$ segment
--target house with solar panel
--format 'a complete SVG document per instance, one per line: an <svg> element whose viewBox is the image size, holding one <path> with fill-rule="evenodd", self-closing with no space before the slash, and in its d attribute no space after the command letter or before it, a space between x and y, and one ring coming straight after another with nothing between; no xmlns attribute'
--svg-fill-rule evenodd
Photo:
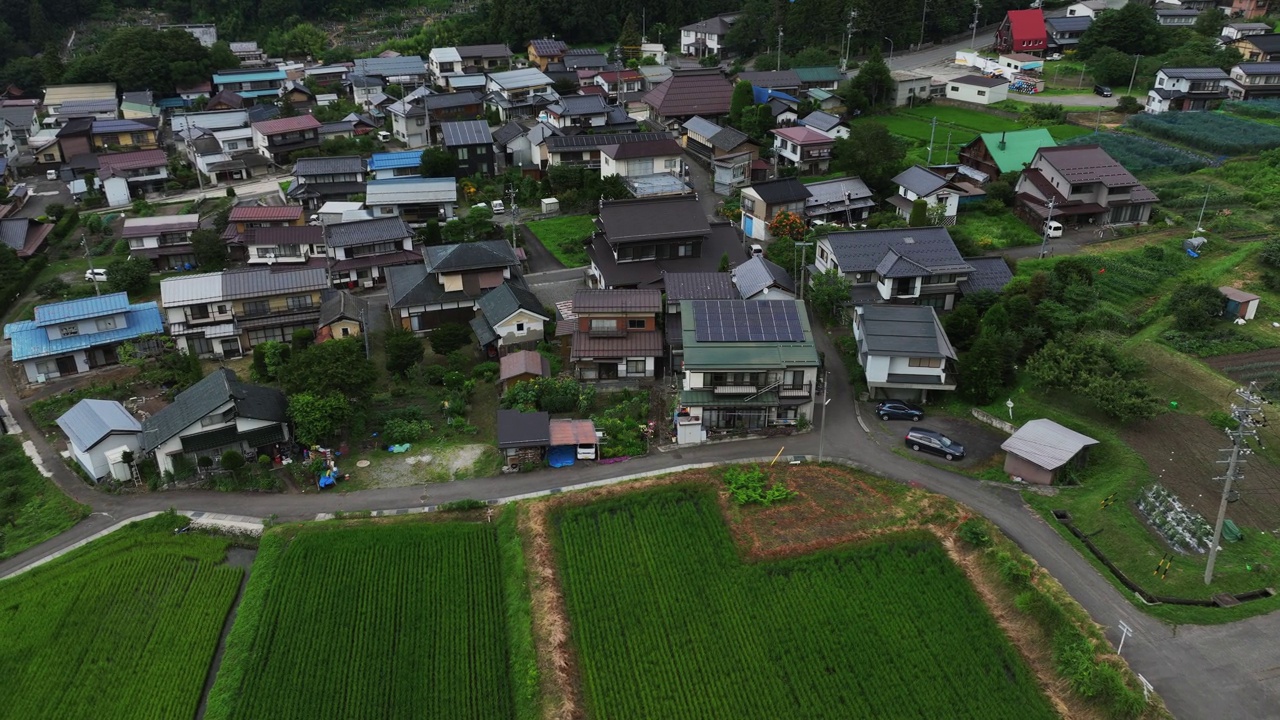
<svg viewBox="0 0 1280 720"><path fill-rule="evenodd" d="M682 330L681 389L676 417L677 435L681 442L700 442L722 432L759 430L771 427L796 425L802 417L812 421L820 361L804 302L792 299L770 300L690 300L681 302Z"/></svg>
<svg viewBox="0 0 1280 720"><path fill-rule="evenodd" d="M494 147L492 134L486 121L482 120L464 120L440 123L442 145L444 149L455 157L457 161L455 176L459 178L472 176L478 174L491 177L496 173Z"/></svg>
<svg viewBox="0 0 1280 720"><path fill-rule="evenodd" d="M219 368L177 396L172 403L142 423L141 449L145 454L154 455L161 473L175 472L175 461L195 467L201 456L211 458L216 468L223 453L233 450L252 460L263 454L273 457L279 454L275 446L289 441L290 435L286 411L287 403L284 394L275 389L240 382L231 369Z"/></svg>
<svg viewBox="0 0 1280 720"><path fill-rule="evenodd" d="M4 326L4 339L11 343L13 362L22 365L28 383L39 384L55 378L68 376L119 363L117 351L120 344L144 336L163 332L164 328L159 308L155 302L131 304L123 292L36 306L33 320L10 323Z"/></svg>

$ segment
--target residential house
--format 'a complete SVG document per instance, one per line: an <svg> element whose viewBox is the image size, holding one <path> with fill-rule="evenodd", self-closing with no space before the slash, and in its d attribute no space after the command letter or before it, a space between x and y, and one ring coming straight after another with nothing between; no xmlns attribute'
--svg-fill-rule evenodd
<svg viewBox="0 0 1280 720"><path fill-rule="evenodd" d="M569 49L565 42L554 39L537 39L529 41L527 49L529 64L544 72L550 63L557 62L563 62L565 56Z"/></svg>
<svg viewBox="0 0 1280 720"><path fill-rule="evenodd" d="M121 343L165 331L156 302L130 304L126 293L121 292L35 306L34 319L5 324L4 339L10 342L12 362L22 365L28 384L39 384L51 379L77 374L118 363L117 349Z"/></svg>
<svg viewBox="0 0 1280 720"><path fill-rule="evenodd" d="M835 91L844 79L843 74L837 66L821 66L819 67L805 67L793 68L792 72L800 79L799 89L803 91L818 89L830 91Z"/></svg>
<svg viewBox="0 0 1280 720"><path fill-rule="evenodd" d="M216 111L239 110L244 109L247 104L249 104L243 96L231 90L220 90L213 94L205 105L205 109L209 111Z"/></svg>
<svg viewBox="0 0 1280 720"><path fill-rule="evenodd" d="M250 266L264 266L283 269L290 267L327 267L328 261L323 227L315 225L264 227L250 228L231 240L231 256L233 260L246 262Z"/></svg>
<svg viewBox="0 0 1280 720"><path fill-rule="evenodd" d="M485 118L483 83L478 88L445 93L427 95L421 98L421 105L427 110L429 141L439 145L442 141L442 125L446 122L481 120Z"/></svg>
<svg viewBox="0 0 1280 720"><path fill-rule="evenodd" d="M807 100L811 103L814 108L824 111L831 111L840 108L845 102L831 91L818 88L811 88L804 93Z"/></svg>
<svg viewBox="0 0 1280 720"><path fill-rule="evenodd" d="M282 89L279 102L282 107L290 107L296 112L308 113L312 112L318 103L316 94L300 80L287 80Z"/></svg>
<svg viewBox="0 0 1280 720"><path fill-rule="evenodd" d="M1095 19L1103 12L1110 8L1106 0L1085 0L1067 6L1065 17L1083 17L1091 20Z"/></svg>
<svg viewBox="0 0 1280 720"><path fill-rule="evenodd" d="M457 159L455 176L459 178L468 177L478 174L491 178L496 172L493 137L486 120L467 120L441 123L442 147Z"/></svg>
<svg viewBox="0 0 1280 720"><path fill-rule="evenodd" d="M395 100L383 94L384 84L380 78L365 76L355 72L348 73L347 82L354 103L367 110L378 106L382 99Z"/></svg>
<svg viewBox="0 0 1280 720"><path fill-rule="evenodd" d="M620 133L563 135L542 134L542 144L546 157L545 166L566 165L584 165L591 168L597 168L603 165L602 150L607 147L633 143L650 143L671 139L671 134L666 132Z"/></svg>
<svg viewBox="0 0 1280 720"><path fill-rule="evenodd" d="M1098 145L1078 145L1039 149L1029 168L1025 169L1015 187L1016 198L1015 211L1038 230L1046 219L1056 219L1064 224L1086 222L1107 225L1145 224L1149 222L1152 209L1158 198Z"/></svg>
<svg viewBox="0 0 1280 720"><path fill-rule="evenodd" d="M372 213L365 207L363 202L343 202L331 201L323 204L310 220L310 224L317 223L321 226L338 223L369 219L373 218Z"/></svg>
<svg viewBox="0 0 1280 720"><path fill-rule="evenodd" d="M820 175L827 173L834 142L834 138L806 126L776 128L770 131L774 138L773 148L779 165L786 167L795 167L798 174L803 176Z"/></svg>
<svg viewBox="0 0 1280 720"><path fill-rule="evenodd" d="M804 218L808 224L828 223L852 227L866 220L876 206L869 188L859 177L846 177L829 180L806 183L805 187L810 195L804 202Z"/></svg>
<svg viewBox="0 0 1280 720"><path fill-rule="evenodd" d="M110 120L117 119L119 115L119 102L113 98L101 100L67 100L61 104L59 112L44 119L44 124L58 127L76 119L99 120Z"/></svg>
<svg viewBox="0 0 1280 720"><path fill-rule="evenodd" d="M1047 34L1047 52L1062 54L1076 49L1080 38L1093 22L1092 17L1082 15L1069 17L1065 16L1045 18L1045 22Z"/></svg>
<svg viewBox="0 0 1280 720"><path fill-rule="evenodd" d="M87 398L79 401L55 421L68 439L68 450L90 479L96 482L108 477L122 481L132 479L132 468L124 460L125 452L130 453L132 459L141 459L140 441L142 430L142 424L118 402Z"/></svg>
<svg viewBox="0 0 1280 720"><path fill-rule="evenodd" d="M799 109L801 102L798 98L787 91L752 85L754 104L768 106L774 121L775 126L790 126L796 124L799 118Z"/></svg>
<svg viewBox="0 0 1280 720"><path fill-rule="evenodd" d="M965 190L931 169L916 165L909 168L893 178L892 182L898 186L898 193L885 200L896 208L899 216L909 220L917 198L926 200L930 224L955 225L960 197L964 194Z"/></svg>
<svg viewBox="0 0 1280 720"><path fill-rule="evenodd" d="M247 179L270 167L270 161L253 150L252 129L245 127L224 130L208 131L196 127L191 132L200 134L189 138L183 143L188 160L199 171L207 177L211 186L225 182Z"/></svg>
<svg viewBox="0 0 1280 720"><path fill-rule="evenodd" d="M638 199L602 201L596 224L599 230L592 238L587 253L591 263L587 278L589 286L601 288L662 288L666 272L715 272L725 257L731 262L743 259L744 253L737 229L728 221L709 222L696 196L684 195Z"/></svg>
<svg viewBox="0 0 1280 720"><path fill-rule="evenodd" d="M683 347L681 388L676 431L682 442L701 442L710 434L728 431L754 431L776 426L795 426L803 419L812 420L820 360L804 303L795 299L762 300L695 300L681 302Z"/></svg>
<svg viewBox="0 0 1280 720"><path fill-rule="evenodd" d="M168 158L164 150L154 149L128 152L101 154L97 156L99 180L105 181L111 177L126 179L130 192L139 193L159 190L169 179L168 168ZM127 194L124 202L113 201L108 192L108 205L115 206L128 203Z"/></svg>
<svg viewBox="0 0 1280 720"><path fill-rule="evenodd" d="M249 113L243 109L233 109L229 110L173 113L169 118L170 128L177 142L185 142L193 137L199 137L206 133L234 129L248 129L250 124Z"/></svg>
<svg viewBox="0 0 1280 720"><path fill-rule="evenodd" d="M718 57L724 54L726 37L739 16L736 12L723 14L681 27L680 50L682 54L700 58L710 56Z"/></svg>
<svg viewBox="0 0 1280 720"><path fill-rule="evenodd" d="M402 218L393 216L327 225L323 227L324 243L332 259L330 274L333 284L351 287L368 287L385 282L389 267L419 263L422 257L414 247L415 234Z"/></svg>
<svg viewBox="0 0 1280 720"><path fill-rule="evenodd" d="M610 70L597 73L592 79L592 84L603 89L609 100L616 102L621 98L645 91L644 76L638 69L625 69L623 70Z"/></svg>
<svg viewBox="0 0 1280 720"><path fill-rule="evenodd" d="M373 153L368 161L369 180L382 180L403 177L420 177L421 160L422 150Z"/></svg>
<svg viewBox="0 0 1280 720"><path fill-rule="evenodd" d="M369 316L368 302L345 290L323 290L315 340L319 343L332 339L340 339L362 335Z"/></svg>
<svg viewBox="0 0 1280 720"><path fill-rule="evenodd" d="M535 116L543 108L559 99L559 95L552 89L553 81L538 68L525 68L489 74L486 86L486 104L497 110L502 121L505 122L513 118Z"/></svg>
<svg viewBox="0 0 1280 720"><path fill-rule="evenodd" d="M378 131L382 126L381 122L368 115L353 112L344 117L343 121L350 123L352 126L354 136L358 137Z"/></svg>
<svg viewBox="0 0 1280 720"><path fill-rule="evenodd" d="M232 206L228 218L228 227L226 234L243 234L252 228L299 226L304 224L304 211L300 205L276 205L266 206L254 204Z"/></svg>
<svg viewBox="0 0 1280 720"><path fill-rule="evenodd" d="M206 48L211 48L218 40L216 24L166 24L159 27L160 30L181 30L190 34L199 41L202 46Z"/></svg>
<svg viewBox="0 0 1280 720"><path fill-rule="evenodd" d="M760 71L745 71L738 74L734 82L747 81L755 87L798 94L801 89L802 83L798 74L791 70L778 70Z"/></svg>
<svg viewBox="0 0 1280 720"><path fill-rule="evenodd" d="M665 274L664 291L666 308L663 320L666 341L670 355L670 368L679 368L683 349L681 302L688 300L736 300L741 298L730 272L671 272ZM558 326L557 335L561 331Z"/></svg>
<svg viewBox="0 0 1280 720"><path fill-rule="evenodd" d="M1228 47L1231 47L1239 51L1245 62L1271 62L1280 61L1280 33L1270 33L1243 36L1228 43Z"/></svg>
<svg viewBox="0 0 1280 720"><path fill-rule="evenodd" d="M1011 172L1019 173L1030 164L1038 150L1044 147L1054 147L1058 144L1046 128L1034 128L1009 132L983 133L959 150L959 163L980 173L990 180L998 179L1002 174Z"/></svg>
<svg viewBox="0 0 1280 720"><path fill-rule="evenodd" d="M1215 109L1228 95L1227 86L1230 76L1219 68L1162 68L1158 70L1154 86L1149 92L1145 112L1155 114L1167 111L1199 111Z"/></svg>
<svg viewBox="0 0 1280 720"><path fill-rule="evenodd" d="M858 361L864 371L871 399L895 399L928 401L930 391L950 391L956 389L957 375L955 366L957 355L932 307L903 305L860 305L854 311L853 331L858 351Z"/></svg>
<svg viewBox="0 0 1280 720"><path fill-rule="evenodd" d="M741 187L755 180L764 180L763 169L756 178L752 171L752 165L758 160L759 148L746 134L732 127L723 127L704 118L695 116L684 122L681 140L686 150L696 158L711 166L713 176L714 190L717 194L727 195L736 187Z"/></svg>
<svg viewBox="0 0 1280 720"><path fill-rule="evenodd" d="M321 123L312 115L298 115L300 116L257 122L251 124L254 146L258 152L277 165L288 164L292 154L300 151L320 148L319 130Z"/></svg>
<svg viewBox="0 0 1280 720"><path fill-rule="evenodd" d="M345 200L351 196L365 193L366 175L365 162L362 157L355 155L299 158L294 165L294 182L285 193L290 200L300 201L307 210L315 210L329 200Z"/></svg>
<svg viewBox="0 0 1280 720"><path fill-rule="evenodd" d="M430 89L424 86L412 91L403 98L386 105L386 115L390 117L392 135L410 149L423 148L430 142L429 114L424 101L430 94Z"/></svg>
<svg viewBox="0 0 1280 720"><path fill-rule="evenodd" d="M120 236L128 242L130 255L147 259L152 263L157 272L188 269L197 265L191 238L192 233L200 228L200 218L198 214L126 218Z"/></svg>
<svg viewBox="0 0 1280 720"><path fill-rule="evenodd" d="M523 170L544 169L548 166L549 160L546 143L548 137L563 135L561 131L548 123L542 122L537 123L528 128L514 121L494 132L495 143L499 151L503 153L508 167L517 167Z"/></svg>
<svg viewBox="0 0 1280 720"><path fill-rule="evenodd" d="M143 421L141 448L148 455L154 454L161 473L175 473L184 467L195 468L201 457L208 457L216 467L226 451L236 451L253 462L260 455L274 457L280 454L276 447L290 440L286 397L277 389L241 383L231 369L219 368L175 397L171 404Z"/></svg>
<svg viewBox="0 0 1280 720"><path fill-rule="evenodd" d="M69 121L54 131L59 155L59 161L70 162L73 158L93 155L91 139L91 131L93 120L88 118L77 118ZM42 135L48 131L43 131L37 135Z"/></svg>
<svg viewBox="0 0 1280 720"><path fill-rule="evenodd" d="M229 42L230 51L239 59L241 66L253 66L265 64L267 59L265 54L259 47L256 41L243 41L239 42Z"/></svg>
<svg viewBox="0 0 1280 720"><path fill-rule="evenodd" d="M275 98L279 96L287 80L287 74L283 70L272 68L268 69L247 69L225 70L215 73L212 78L213 84L217 92L228 91L246 99Z"/></svg>
<svg viewBox="0 0 1280 720"><path fill-rule="evenodd" d="M388 268L387 277L388 305L393 318L401 327L423 333L446 323L468 323L474 317L476 302L484 294L508 281L522 282L519 273L520 262L510 244L503 240L496 240L424 247L422 253L423 262Z"/></svg>
<svg viewBox="0 0 1280 720"><path fill-rule="evenodd" d="M235 357L265 341L289 342L297 329L313 330L319 315L320 292L330 286L327 269L306 267L299 269L249 268L167 278L161 281L161 303L164 308L169 335L175 338L178 348L201 357Z"/></svg>
<svg viewBox="0 0 1280 720"><path fill-rule="evenodd" d="M1247 100L1274 98L1280 95L1280 61L1266 62L1240 63L1231 69L1230 79L1224 83L1231 100Z"/></svg>
<svg viewBox="0 0 1280 720"><path fill-rule="evenodd" d="M1041 418L1028 421L1015 431L1000 447L1006 452L1004 471L1011 477L1027 483L1052 486L1061 475L1075 475L1086 464L1088 447L1099 445L1099 441L1071 430L1051 420Z"/></svg>
<svg viewBox="0 0 1280 720"><path fill-rule="evenodd" d="M642 65L637 69L642 76L642 91L646 92L666 81L672 76L674 72L673 68L664 64L658 65Z"/></svg>
<svg viewBox="0 0 1280 720"><path fill-rule="evenodd" d="M399 177L385 180L371 180L367 182L365 204L377 218L398 216L411 226L419 226L431 221L444 222L454 217L457 200L457 185L454 178Z"/></svg>
<svg viewBox="0 0 1280 720"><path fill-rule="evenodd" d="M62 114L64 103L89 102L110 102L114 107L117 100L117 87L115 83L49 85L44 88L44 99L42 105L43 110L55 118ZM115 118L115 113L110 116Z"/></svg>
<svg viewBox="0 0 1280 720"><path fill-rule="evenodd" d="M321 65L308 67L303 70L304 79L311 81L316 85L322 88L339 88L346 83L351 67L345 64L336 64L332 65Z"/></svg>
<svg viewBox="0 0 1280 720"><path fill-rule="evenodd" d="M500 362L499 382L503 393L517 383L544 377L550 377L550 362L547 357L533 350L518 350L502 356Z"/></svg>
<svg viewBox="0 0 1280 720"><path fill-rule="evenodd" d="M781 178L775 180L755 183L741 191L741 226L744 237L764 241L770 241L774 238L768 227L779 212L790 212L803 219L805 203L810 198L811 194L807 187L795 178Z"/></svg>
<svg viewBox="0 0 1280 720"><path fill-rule="evenodd" d="M834 139L848 138L849 129L844 125L839 117L822 111L814 111L799 119L799 124L814 130Z"/></svg>
<svg viewBox="0 0 1280 720"><path fill-rule="evenodd" d="M49 235L56 226L52 223L42 223L31 218L21 217L4 217L0 214L0 243L14 251L19 259L26 259L34 256L42 249ZM0 209L9 207L11 204L0 205Z"/></svg>
<svg viewBox="0 0 1280 720"><path fill-rule="evenodd" d="M485 72L502 69L511 65L512 54L510 48L503 44L481 44L477 45L456 46L455 50L460 57L462 65L462 71L466 72L472 69Z"/></svg>
<svg viewBox="0 0 1280 720"><path fill-rule="evenodd" d="M1038 8L1021 10L1009 10L1001 24L996 31L995 48L998 52L1041 53L1047 49L1047 34L1043 12ZM1072 14L1068 8L1068 15Z"/></svg>
<svg viewBox="0 0 1280 720"><path fill-rule="evenodd" d="M442 77L444 95L466 91L477 91L483 95L487 82L487 74L476 72L478 73L458 74Z"/></svg>
<svg viewBox="0 0 1280 720"><path fill-rule="evenodd" d="M615 175L632 178L663 173L683 177L685 171L682 148L674 139L669 137L659 140L622 143L600 147L600 177Z"/></svg>
<svg viewBox="0 0 1280 720"><path fill-rule="evenodd" d="M470 325L485 356L495 358L514 351L534 349L544 338L544 324L551 319L536 296L520 281L512 280L503 283L483 294L475 304L476 316L470 320Z"/></svg>
<svg viewBox="0 0 1280 720"><path fill-rule="evenodd" d="M548 123L558 128L577 128L586 131L601 132L616 132L635 128L636 123L618 107L609 105L602 95L566 95L546 107L539 115L539 121Z"/></svg>
<svg viewBox="0 0 1280 720"><path fill-rule="evenodd" d="M383 87L394 84L410 90L429 84L426 64L419 55L401 55L393 57L368 57L355 59L351 74L379 80Z"/></svg>
<svg viewBox="0 0 1280 720"><path fill-rule="evenodd" d="M732 269L731 273L734 286L743 300L796 299L797 286L789 271L761 256L753 256L752 258Z"/></svg>
<svg viewBox="0 0 1280 720"><path fill-rule="evenodd" d="M987 105L1008 99L1009 81L1002 77L990 77L979 75L966 75L947 81L946 94L947 99L983 105Z"/></svg>
<svg viewBox="0 0 1280 720"><path fill-rule="evenodd" d="M728 115L733 88L717 67L716 68L684 69L674 72L670 78L646 93L641 100L649 108L648 119L665 127L672 128L696 116L712 119Z"/></svg>
<svg viewBox="0 0 1280 720"><path fill-rule="evenodd" d="M27 106L17 106L11 107L0 105L0 136L0 159L7 159L10 163L15 162L20 152L28 148L28 139L40 131L37 113L33 107Z"/></svg>
<svg viewBox="0 0 1280 720"><path fill-rule="evenodd" d="M1236 23L1229 23L1224 26L1221 33L1220 41L1223 45L1233 40L1250 35L1256 35L1269 33L1273 31L1272 26L1266 23L1260 22L1240 22Z"/></svg>
<svg viewBox="0 0 1280 720"><path fill-rule="evenodd" d="M1269 0L1231 0L1229 8L1224 0L1220 3L1230 17L1257 18L1267 15L1269 11Z"/></svg>
<svg viewBox="0 0 1280 720"><path fill-rule="evenodd" d="M662 292L657 289L639 289L617 290L588 289L575 291L573 298L573 311L576 316L570 361L573 374L581 380L605 380L655 377L658 359L664 355L663 337L657 326L657 317L662 311Z"/></svg>
<svg viewBox="0 0 1280 720"><path fill-rule="evenodd" d="M503 455L506 468L517 469L525 465L536 465L541 463L546 455L550 444L550 415L545 412L522 412L518 410L500 408L497 412L496 425L497 447Z"/></svg>
<svg viewBox="0 0 1280 720"><path fill-rule="evenodd" d="M972 268L960 254L944 226L838 232L818 237L814 267L820 273L833 268L842 273L851 285L850 300L856 305L885 303L927 305L940 310L951 310L959 296L958 284L967 279Z"/></svg>
<svg viewBox="0 0 1280 720"><path fill-rule="evenodd" d="M568 50L562 60L558 63L548 63L548 73L553 65L561 65L566 72L576 74L584 71L596 73L606 70L611 66L609 60L605 54L593 48L577 48Z"/></svg>
<svg viewBox="0 0 1280 720"><path fill-rule="evenodd" d="M1175 8L1157 8L1155 11L1156 18L1159 25L1167 27L1182 28L1191 28L1194 24L1201 11L1180 7Z"/></svg>

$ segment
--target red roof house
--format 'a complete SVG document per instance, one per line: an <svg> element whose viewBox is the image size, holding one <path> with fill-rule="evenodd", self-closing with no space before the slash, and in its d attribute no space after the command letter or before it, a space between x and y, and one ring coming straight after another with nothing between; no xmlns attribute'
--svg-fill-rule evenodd
<svg viewBox="0 0 1280 720"><path fill-rule="evenodd" d="M1009 10L1002 24L997 30L995 46L997 51L1004 52L1037 53L1045 51L1047 44L1047 33L1042 9L1027 9L1025 10Z"/></svg>

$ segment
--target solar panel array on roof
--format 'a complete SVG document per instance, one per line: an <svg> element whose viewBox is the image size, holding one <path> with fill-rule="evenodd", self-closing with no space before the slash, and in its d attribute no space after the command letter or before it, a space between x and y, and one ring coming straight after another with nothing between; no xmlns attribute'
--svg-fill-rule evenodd
<svg viewBox="0 0 1280 720"><path fill-rule="evenodd" d="M787 301L698 300L693 301L696 339L700 342L803 342L804 334L795 302Z"/></svg>

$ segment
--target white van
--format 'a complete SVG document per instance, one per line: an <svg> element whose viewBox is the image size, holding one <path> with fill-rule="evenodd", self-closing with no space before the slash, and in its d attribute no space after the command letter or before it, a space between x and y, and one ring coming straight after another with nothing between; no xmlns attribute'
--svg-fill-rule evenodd
<svg viewBox="0 0 1280 720"><path fill-rule="evenodd" d="M378 131L377 135L377 139L381 142L385 143L391 141L392 137L391 133L386 131Z"/></svg>
<svg viewBox="0 0 1280 720"><path fill-rule="evenodd" d="M493 200L490 204L491 209L493 214L497 215L505 213L505 206L502 200Z"/></svg>
<svg viewBox="0 0 1280 720"><path fill-rule="evenodd" d="M1043 229L1048 238L1059 238L1063 236L1064 230L1064 226L1059 222L1050 220L1045 222Z"/></svg>

